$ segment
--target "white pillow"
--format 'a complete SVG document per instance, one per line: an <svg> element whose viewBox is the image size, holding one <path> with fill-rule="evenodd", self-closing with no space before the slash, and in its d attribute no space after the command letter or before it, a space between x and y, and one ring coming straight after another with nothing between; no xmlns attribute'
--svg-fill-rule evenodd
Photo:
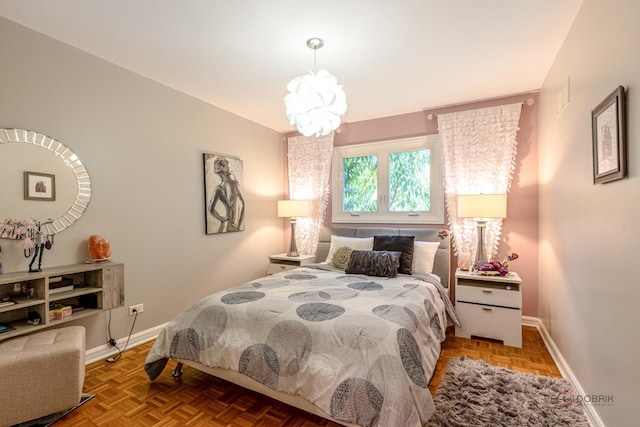
<svg viewBox="0 0 640 427"><path fill-rule="evenodd" d="M363 238L356 238L331 235L331 241L330 248L326 259L326 263L333 265L332 259L335 253L339 248L343 247L347 247L353 250L373 250L373 237Z"/></svg>
<svg viewBox="0 0 640 427"><path fill-rule="evenodd" d="M440 244L439 242L434 242L414 241L414 249L412 265L412 273L424 274L428 274L432 273L436 252Z"/></svg>

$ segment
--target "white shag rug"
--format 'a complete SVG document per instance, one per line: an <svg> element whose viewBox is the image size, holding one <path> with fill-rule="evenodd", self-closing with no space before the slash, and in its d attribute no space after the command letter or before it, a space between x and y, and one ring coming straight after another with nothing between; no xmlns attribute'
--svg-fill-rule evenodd
<svg viewBox="0 0 640 427"><path fill-rule="evenodd" d="M434 397L436 412L428 423L428 427L510 426L554 426L588 427L589 424L581 404L576 401L576 395L568 380L520 373L504 368L491 365L481 360L473 360L462 356L449 361L441 383Z"/></svg>

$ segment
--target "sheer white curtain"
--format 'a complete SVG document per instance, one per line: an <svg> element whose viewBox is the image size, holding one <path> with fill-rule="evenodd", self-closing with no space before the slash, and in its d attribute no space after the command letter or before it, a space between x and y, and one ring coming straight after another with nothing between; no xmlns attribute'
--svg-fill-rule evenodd
<svg viewBox="0 0 640 427"><path fill-rule="evenodd" d="M457 218L457 194L506 194L509 190L513 173L515 169L515 159L517 148L516 136L522 103L499 106L438 115L438 128L443 150L445 197L449 215L449 224L453 233L455 254L468 253L474 260L477 241L476 225L473 219ZM490 260L496 255L502 227L502 219L492 219L487 222L485 233L486 253Z"/></svg>
<svg viewBox="0 0 640 427"><path fill-rule="evenodd" d="M324 220L329 193L329 180L334 137L333 131L329 135L320 137L312 136L308 137L302 136L288 137L288 171L290 199L311 200L311 216L297 219L296 230L296 244L300 254L315 254L319 232Z"/></svg>

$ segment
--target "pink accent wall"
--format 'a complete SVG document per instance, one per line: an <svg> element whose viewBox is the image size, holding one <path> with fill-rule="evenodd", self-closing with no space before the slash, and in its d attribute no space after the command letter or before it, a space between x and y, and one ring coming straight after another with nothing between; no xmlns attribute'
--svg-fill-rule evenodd
<svg viewBox="0 0 640 427"><path fill-rule="evenodd" d="M498 253L498 259L503 259L512 252L517 252L521 258L511 263L511 269L519 274L523 280L523 315L538 317L538 92L527 93L479 102L473 102L400 115L342 124L339 133L335 134L334 146L342 146L425 135L437 134L437 118L428 119L429 114L441 114L513 103L533 99L534 105L523 105L517 137L517 147L516 166L507 203L507 217L503 222L503 231ZM337 225L331 221L331 199L327 211L325 225ZM403 227L403 224L358 224L364 226L376 226ZM449 228L444 224L429 224L424 228ZM457 264L457 258L452 254L452 272ZM285 194L289 193L286 184ZM285 238L288 247L288 234ZM294 133L285 136L298 135ZM416 225L406 225L411 228Z"/></svg>

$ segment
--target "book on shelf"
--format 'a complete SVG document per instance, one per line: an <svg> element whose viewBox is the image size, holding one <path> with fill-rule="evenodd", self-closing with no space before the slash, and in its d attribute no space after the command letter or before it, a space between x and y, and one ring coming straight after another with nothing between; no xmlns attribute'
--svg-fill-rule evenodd
<svg viewBox="0 0 640 427"><path fill-rule="evenodd" d="M66 285L68 286L63 286L55 288L50 288L49 291L49 295L67 291L70 291L74 289L74 286L72 285Z"/></svg>
<svg viewBox="0 0 640 427"><path fill-rule="evenodd" d="M14 329L16 328L7 323L0 323L0 333L8 332L16 330Z"/></svg>
<svg viewBox="0 0 640 427"><path fill-rule="evenodd" d="M16 304L16 302L12 300L4 301L0 301L0 308L10 306Z"/></svg>
<svg viewBox="0 0 640 427"><path fill-rule="evenodd" d="M49 284L49 294L51 294L73 290L74 286L73 280L71 278L63 277L55 277L53 282L50 277Z"/></svg>

